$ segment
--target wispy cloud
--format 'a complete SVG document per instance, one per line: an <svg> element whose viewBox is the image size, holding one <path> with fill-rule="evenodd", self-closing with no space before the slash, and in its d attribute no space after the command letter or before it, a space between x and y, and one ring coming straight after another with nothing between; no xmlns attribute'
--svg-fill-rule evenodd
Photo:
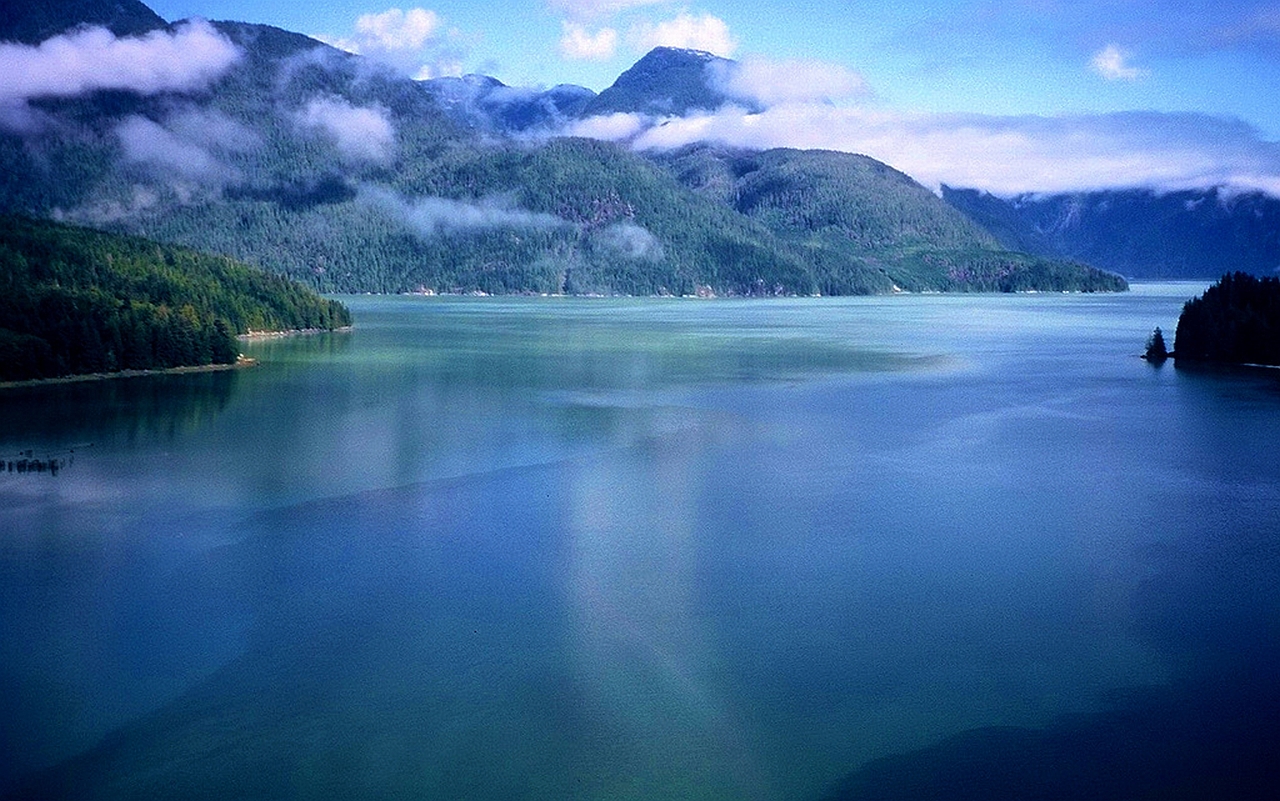
<svg viewBox="0 0 1280 801"><path fill-rule="evenodd" d="M246 152L258 148L260 141L255 133L218 112L191 108L175 112L161 123L139 115L129 116L115 126L114 132L121 144L125 161L155 168L156 176L166 181L175 178L192 181L207 187L218 188L240 179L239 172L219 158L219 154Z"/></svg>
<svg viewBox="0 0 1280 801"><path fill-rule="evenodd" d="M204 88L225 73L241 56L240 50L205 21L197 20L180 26L171 32L158 30L139 37L118 38L104 28L90 28L56 36L34 46L0 42L0 104L14 105L36 97L73 97L100 90L124 90L147 94L169 91L190 91Z"/></svg>
<svg viewBox="0 0 1280 801"><path fill-rule="evenodd" d="M1232 46L1261 44L1274 46L1280 43L1280 9L1272 8L1260 8L1240 18L1219 26L1214 37L1214 44Z"/></svg>
<svg viewBox="0 0 1280 801"><path fill-rule="evenodd" d="M383 188L371 187L361 190L360 197L362 201L395 215L421 236L430 237L443 233L508 228L553 228L571 225L566 221L553 215L533 212L519 208L508 199L500 197L489 198L479 202L469 202L437 197L406 198Z"/></svg>
<svg viewBox="0 0 1280 801"><path fill-rule="evenodd" d="M563 14L571 20L580 21L596 20L613 16L621 12L636 8L668 2L670 0L547 0L548 7Z"/></svg>
<svg viewBox="0 0 1280 801"><path fill-rule="evenodd" d="M631 29L630 38L634 46L642 52L661 46L701 50L727 58L737 50L738 43L723 20L708 13L696 16L687 12L682 12L675 18L654 24L650 23L639 23Z"/></svg>
<svg viewBox="0 0 1280 801"><path fill-rule="evenodd" d="M314 98L296 117L301 126L324 131L332 140L342 156L350 161L385 162L391 157L395 139L395 130L385 110L379 107L355 107L341 97Z"/></svg>
<svg viewBox="0 0 1280 801"><path fill-rule="evenodd" d="M663 119L618 114L573 125L567 133L629 142L636 149L671 149L702 140L753 149L780 147L835 150L868 155L895 167L936 191L942 184L981 189L1005 196L1029 192L1061 192L1142 186L1163 189L1226 187L1280 194L1280 143L1265 141L1257 130L1239 121L1195 114L1144 112L1054 117L1005 117L971 114L911 114L864 107L839 107L823 104L790 104L755 114L728 107L717 112Z"/></svg>
<svg viewBox="0 0 1280 801"><path fill-rule="evenodd" d="M130 162L151 165L167 173L172 172L183 177L203 181L215 180L225 172L221 164L203 147L180 137L152 120L139 116L130 116L116 126L115 132L123 147L125 159Z"/></svg>
<svg viewBox="0 0 1280 801"><path fill-rule="evenodd" d="M562 24L563 34L559 44L561 54L564 58L572 60L606 60L613 57L616 51L618 39L617 31L612 28L604 27L592 34L585 25L566 20Z"/></svg>
<svg viewBox="0 0 1280 801"><path fill-rule="evenodd" d="M1132 55L1115 44L1109 44L1093 56L1089 64L1094 72L1106 79L1112 81L1132 81L1140 79L1147 75L1147 71L1133 66L1130 62Z"/></svg>

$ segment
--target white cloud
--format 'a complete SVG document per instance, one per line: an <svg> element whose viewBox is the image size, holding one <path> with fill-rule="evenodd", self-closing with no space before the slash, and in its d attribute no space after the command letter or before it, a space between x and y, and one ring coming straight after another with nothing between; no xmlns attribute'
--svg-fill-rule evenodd
<svg viewBox="0 0 1280 801"><path fill-rule="evenodd" d="M972 114L911 114L857 107L792 104L753 114L732 108L680 118L655 119L633 114L583 121L570 128L568 133L629 142L637 149L670 149L701 140L754 149L781 147L834 150L864 154L889 164L935 190L943 185L981 189L1002 195L1142 187L1170 190L1222 186L1275 193L1280 184L1280 143L1263 140L1257 130L1239 121L1192 114L1140 112L1062 117L1001 117Z"/></svg>
<svg viewBox="0 0 1280 801"><path fill-rule="evenodd" d="M796 60L776 61L759 57L749 57L736 64L715 63L712 67L717 85L727 95L743 100L754 102L766 107L789 103L837 101L869 94L869 87L861 75L840 65L811 60Z"/></svg>
<svg viewBox="0 0 1280 801"><path fill-rule="evenodd" d="M356 19L354 36L338 37L316 34L314 38L351 53L361 55L393 68L417 80L446 76L457 76L462 74L461 49L456 45L460 35L457 31L444 29L444 21L436 11L420 8L403 9L392 8L382 12L364 14Z"/></svg>
<svg viewBox="0 0 1280 801"><path fill-rule="evenodd" d="M631 32L631 39L635 47L642 52L661 46L705 51L719 56L730 57L738 45L724 21L708 13L695 16L687 12L683 12L675 18L655 25L647 23L638 24Z"/></svg>
<svg viewBox="0 0 1280 801"><path fill-rule="evenodd" d="M380 13L370 13L360 16L356 22L356 31L363 36L366 42L387 50L422 49L441 27L441 20L436 11L414 8L404 11L396 7Z"/></svg>
<svg viewBox="0 0 1280 801"><path fill-rule="evenodd" d="M1146 76L1147 71L1133 66L1128 62L1132 55L1113 44L1109 44L1092 58L1090 63L1092 70L1107 80L1114 81L1119 80L1134 81Z"/></svg>
<svg viewBox="0 0 1280 801"><path fill-rule="evenodd" d="M205 21L199 20L178 26L173 32L155 31L140 37L117 38L105 28L95 27L53 37L35 46L0 42L0 105L11 105L36 97L72 97L99 90L124 90L147 94L169 91L190 91L205 87L225 73L241 56L240 50Z"/></svg>
<svg viewBox="0 0 1280 801"><path fill-rule="evenodd" d="M560 43L560 52L565 58L573 60L606 60L612 57L616 51L618 36L617 31L607 27L599 29L594 35L583 25L565 20L562 24L563 33Z"/></svg>
<svg viewBox="0 0 1280 801"><path fill-rule="evenodd" d="M352 161L386 162L390 157L395 138L395 131L384 109L376 107L356 107L341 98L318 98L312 100L298 116L299 123L305 127L318 129L327 133L343 156Z"/></svg>
<svg viewBox="0 0 1280 801"><path fill-rule="evenodd" d="M648 127L652 121L643 115L619 112L575 121L566 128L564 135L612 141L620 141L632 138Z"/></svg>

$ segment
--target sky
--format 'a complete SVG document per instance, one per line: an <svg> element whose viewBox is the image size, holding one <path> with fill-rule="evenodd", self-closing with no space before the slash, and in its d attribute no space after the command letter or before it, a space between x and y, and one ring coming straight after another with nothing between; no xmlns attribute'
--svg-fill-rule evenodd
<svg viewBox="0 0 1280 801"><path fill-rule="evenodd" d="M666 147L699 137L750 146L824 147L867 153L907 172L928 185L975 186L1003 194L1134 185L1175 188L1221 184L1280 193L1280 0L955 0L769 3L753 0L684 3L659 0L441 0L421 5L391 5L385 0L153 0L147 4L168 21L197 17L264 23L307 34L394 66L414 78L482 72L515 87L578 83L599 92L654 45L702 49L742 62L732 81L769 109L759 116L732 109L651 129L652 121L624 118L590 121L573 132L624 140L638 147Z"/></svg>

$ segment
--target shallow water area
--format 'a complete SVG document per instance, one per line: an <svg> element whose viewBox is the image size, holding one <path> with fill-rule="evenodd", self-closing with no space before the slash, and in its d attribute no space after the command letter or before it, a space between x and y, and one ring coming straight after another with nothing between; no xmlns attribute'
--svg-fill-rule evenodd
<svg viewBox="0 0 1280 801"><path fill-rule="evenodd" d="M57 476L0 474L0 759L0 792L70 798L124 798L161 791L185 797L670 798L812 799L928 796L913 780L951 764L1034 764L1060 785L1111 798L1162 780L1193 796L1224 755L1251 766L1273 751L1280 612L1280 378L1268 371L1155 368L1136 357L1155 324L1172 331L1181 306L1202 284L1139 284L1124 295L907 296L778 300L353 297L354 331L244 344L259 366L229 373L135 378L0 392L0 453L75 454ZM1132 753L1111 784L1087 784L1094 746L1119 730ZM1187 752L1207 755L1188 777L1166 765ZM971 797L1019 795L1013 790L977 782Z"/></svg>

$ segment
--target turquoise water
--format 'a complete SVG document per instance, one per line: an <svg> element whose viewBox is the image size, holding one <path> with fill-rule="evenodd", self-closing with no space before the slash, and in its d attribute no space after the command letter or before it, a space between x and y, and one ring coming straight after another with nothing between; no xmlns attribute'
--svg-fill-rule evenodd
<svg viewBox="0 0 1280 801"><path fill-rule="evenodd" d="M1171 781L1187 798L1225 773L1248 778L1275 751L1276 651L1280 638L1280 381L1274 373L1156 368L1135 357L1155 324L1172 331L1181 304L1204 286L1149 283L1125 295L928 296L744 301L355 297L355 331L245 345L261 366L229 373L131 379L0 392L0 455L31 451L66 461L57 475L0 473L0 786L21 796L271 798L721 798L922 797L921 777L968 772L970 796L940 778L950 797L996 797L995 766L1036 764L1032 777L1108 798Z"/></svg>

